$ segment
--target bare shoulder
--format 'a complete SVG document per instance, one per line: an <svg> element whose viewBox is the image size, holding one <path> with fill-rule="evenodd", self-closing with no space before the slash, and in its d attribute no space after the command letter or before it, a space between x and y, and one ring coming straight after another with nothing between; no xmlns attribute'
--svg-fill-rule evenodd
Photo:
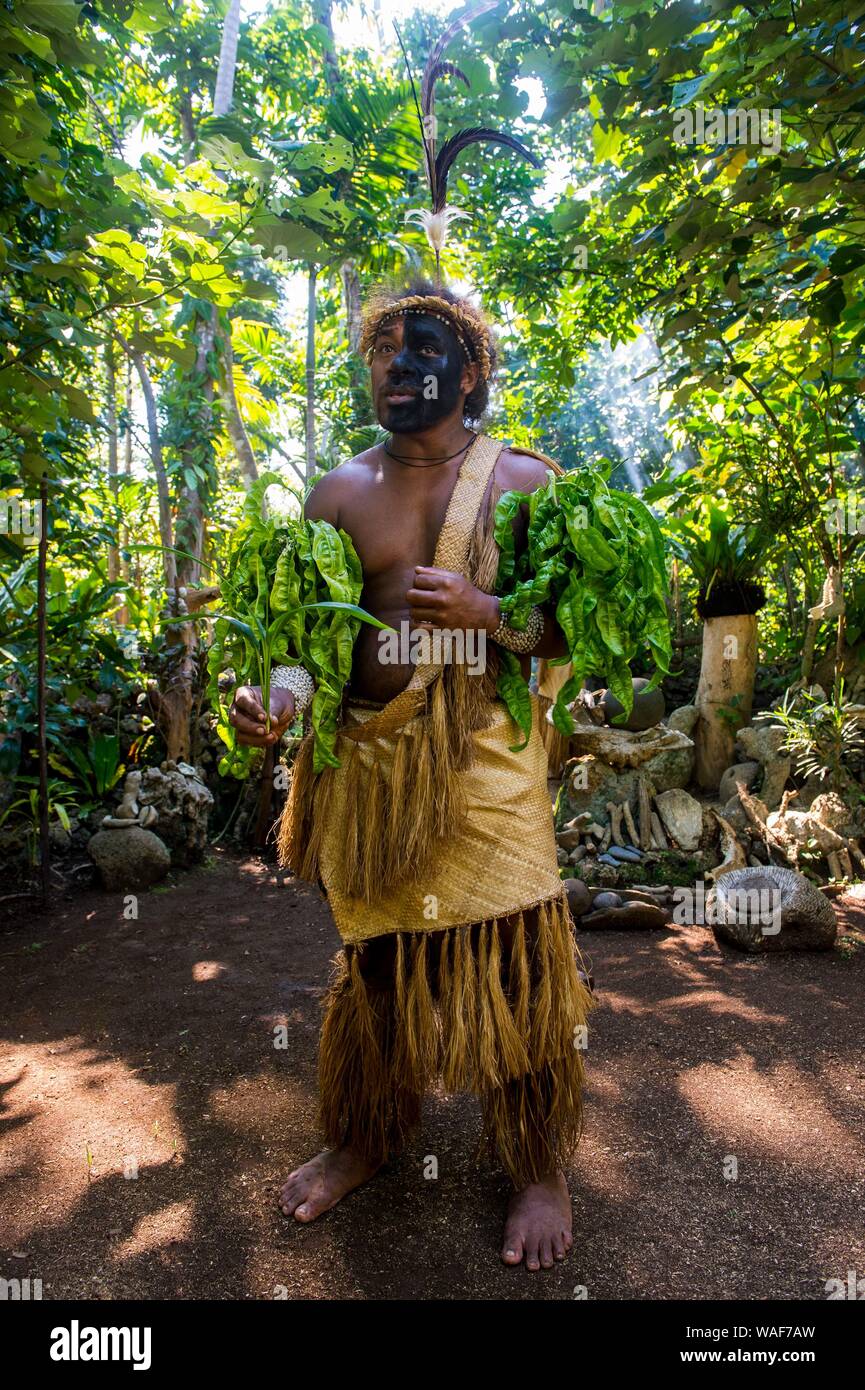
<svg viewBox="0 0 865 1390"><path fill-rule="evenodd" d="M305 515L310 520L318 519L328 521L335 526L339 525L340 506L345 504L373 479L377 463L378 447L365 451L337 466L325 474L315 483L306 500Z"/></svg>
<svg viewBox="0 0 865 1390"><path fill-rule="evenodd" d="M545 485L552 470L543 459L514 447L506 447L501 453L495 467L496 482L502 490L515 490L530 493Z"/></svg>

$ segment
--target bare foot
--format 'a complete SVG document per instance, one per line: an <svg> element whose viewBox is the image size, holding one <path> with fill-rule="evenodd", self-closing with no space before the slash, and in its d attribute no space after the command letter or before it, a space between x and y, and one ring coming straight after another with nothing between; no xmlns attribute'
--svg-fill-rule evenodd
<svg viewBox="0 0 865 1390"><path fill-rule="evenodd" d="M571 1202L563 1172L557 1171L536 1184L531 1184L513 1195L509 1203L501 1257L507 1265L518 1265L524 1260L527 1269L535 1271L541 1267L548 1269L557 1261L563 1260L573 1245Z"/></svg>
<svg viewBox="0 0 865 1390"><path fill-rule="evenodd" d="M348 1147L325 1151L290 1173L279 1194L279 1206L284 1215L292 1216L301 1223L311 1222L337 1204L347 1194L370 1179L375 1173L379 1165L370 1164Z"/></svg>

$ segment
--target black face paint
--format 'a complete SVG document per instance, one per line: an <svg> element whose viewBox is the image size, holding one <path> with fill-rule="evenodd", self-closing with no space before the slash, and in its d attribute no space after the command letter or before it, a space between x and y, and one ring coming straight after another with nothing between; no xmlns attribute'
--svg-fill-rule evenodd
<svg viewBox="0 0 865 1390"><path fill-rule="evenodd" d="M429 428L458 409L462 394L460 382L465 359L457 338L449 327L434 316L421 314L406 314L402 320L404 327L401 346L386 337L384 330L376 350L387 367L376 391L376 412L382 427L394 433L411 433ZM389 395L406 394L406 401L388 400Z"/></svg>

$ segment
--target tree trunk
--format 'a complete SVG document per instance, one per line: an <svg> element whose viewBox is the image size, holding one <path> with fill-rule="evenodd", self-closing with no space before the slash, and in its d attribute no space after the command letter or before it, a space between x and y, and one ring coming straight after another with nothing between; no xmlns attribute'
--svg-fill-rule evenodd
<svg viewBox="0 0 865 1390"><path fill-rule="evenodd" d="M124 476L127 481L131 479L132 469L132 362L127 356L125 360L125 427L124 450ZM120 551L120 576L128 590L131 579L128 557L129 530L124 520L122 531L122 547ZM126 594L117 612L118 625L125 626L130 619Z"/></svg>
<svg viewBox="0 0 865 1390"><path fill-rule="evenodd" d="M166 649L161 689L155 703L155 713L166 744L166 757L179 761L188 759L193 688L197 671L195 651L197 641L193 623L183 623L166 628ZM162 451L155 395L143 355L135 350L118 334L118 339L135 364L144 398L151 457L156 478L163 571L166 593L165 617L182 617L186 608L181 588L198 570L197 562L183 561L185 569L181 572L174 549L169 488ZM187 488L185 499L188 506L183 518L187 524L181 540L191 540L193 545L201 534L202 516L200 497L191 498ZM190 549L187 544L177 548Z"/></svg>
<svg viewBox="0 0 865 1390"><path fill-rule="evenodd" d="M37 740L38 752L40 873L43 904L47 907L50 900L50 884L51 864L49 818L47 730L47 690L46 673L47 651L47 570L48 522L47 477L43 474L40 484L40 523L37 578Z"/></svg>
<svg viewBox="0 0 865 1390"><path fill-rule="evenodd" d="M231 0L224 24L220 51L219 62L213 101L212 114L217 117L227 115L232 105L240 20L240 0Z"/></svg>
<svg viewBox="0 0 865 1390"><path fill-rule="evenodd" d="M199 670L197 630L193 622L183 622L170 627L160 699L160 720L169 759L188 760L189 756L194 692ZM199 583L204 540L204 504L200 483L185 485L179 494L175 535L177 549L189 553L177 559L175 585L169 588L169 616L180 618L187 614L186 591ZM218 312L214 304L207 317L196 317L193 330L196 352L194 377L201 387L196 445L201 438L209 439L213 430L214 375L212 367L217 340ZM226 116L232 105L240 19L240 0L231 0L224 23L212 110L214 116ZM194 141L195 133L190 114L181 107L181 116L187 145ZM187 458L184 462L188 469L194 460Z"/></svg>
<svg viewBox="0 0 865 1390"><path fill-rule="evenodd" d="M699 715L694 734L696 751L695 780L702 789L717 792L721 776L731 763L738 729L750 721L757 656L757 616L752 614L709 618L704 622L701 670L695 702Z"/></svg>
<svg viewBox="0 0 865 1390"><path fill-rule="evenodd" d="M340 268L345 304L347 337L351 353L359 353L362 327L362 311L360 281L356 262L350 260L343 263Z"/></svg>
<svg viewBox="0 0 865 1390"><path fill-rule="evenodd" d="M229 325L220 326L218 312L215 305L212 311L213 326L216 333L218 365L216 387L224 412L227 431L240 465L243 485L248 489L258 476L258 470L253 450L238 406L233 379L233 357ZM226 116L232 107L240 20L240 0L232 0L224 24L212 111L213 116Z"/></svg>
<svg viewBox="0 0 865 1390"><path fill-rule="evenodd" d="M258 476L258 470L254 452L241 415L236 396L233 377L233 355L230 324L225 324L218 335L219 357L219 375L218 386L220 398L225 414L226 427L241 467L243 485L249 488Z"/></svg>
<svg viewBox="0 0 865 1390"><path fill-rule="evenodd" d="M315 265L310 265L308 276L308 306L305 383L306 400L305 405L305 431L306 477L307 483L311 480L316 468L315 427L315 351L316 287L317 271Z"/></svg>
<svg viewBox="0 0 865 1390"><path fill-rule="evenodd" d="M176 585L176 560L172 552L173 538L169 489L162 451L155 394L143 354L133 349L123 336L117 332L116 337L136 368L144 400L151 460L153 466L157 489L158 511L163 570L166 591L170 596Z"/></svg>
<svg viewBox="0 0 865 1390"><path fill-rule="evenodd" d="M161 693L161 724L166 744L167 758L187 762L190 756L191 723L199 666L198 657L199 641L195 622L184 622L171 625L165 653L165 676ZM177 550L186 553L177 555L175 592L170 598L170 616L181 618L188 613L187 592L199 584L205 533L204 502L198 482L191 486L185 483L179 495L175 539ZM201 318L197 322L197 354L194 372L201 394L197 420L196 445L202 438L209 439L213 430L214 385L210 366L215 344L214 322ZM193 461L191 455L186 461L188 468Z"/></svg>
<svg viewBox="0 0 865 1390"><path fill-rule="evenodd" d="M114 354L114 345L110 340L105 347L106 391L106 415L108 450L108 478L115 505L115 525L118 490L118 438L115 359ZM120 576L120 566L119 547L115 541L108 546L108 574L109 582L116 582Z"/></svg>
<svg viewBox="0 0 865 1390"><path fill-rule="evenodd" d="M324 51L324 73L328 87L331 93L335 92L341 82L341 74L336 49L332 18L332 5L331 0L313 0L312 7L315 18L326 30L329 36L329 42Z"/></svg>

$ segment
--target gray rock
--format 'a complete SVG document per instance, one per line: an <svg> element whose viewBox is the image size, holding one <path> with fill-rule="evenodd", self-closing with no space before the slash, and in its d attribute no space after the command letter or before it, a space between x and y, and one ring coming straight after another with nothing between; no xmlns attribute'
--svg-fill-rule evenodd
<svg viewBox="0 0 865 1390"><path fill-rule="evenodd" d="M642 856L641 851L634 847L628 846L624 847L616 845L611 845L606 853L615 860L620 860L624 862L640 862Z"/></svg>
<svg viewBox="0 0 865 1390"><path fill-rule="evenodd" d="M706 911L716 937L750 953L832 949L837 935L837 922L831 903L808 879L794 870L767 865L761 867L734 870L722 876L707 897Z"/></svg>
<svg viewBox="0 0 865 1390"><path fill-rule="evenodd" d="M99 870L103 885L108 891L131 892L146 888L161 881L167 875L171 862L169 850L163 841L153 832L136 826L124 830L102 829L88 842L88 852Z"/></svg>
<svg viewBox="0 0 865 1390"><path fill-rule="evenodd" d="M636 678L632 680L633 696L633 704L632 711L625 723L619 726L630 731L642 731L656 726L662 721L665 711L665 701L662 691L658 687L648 692L646 688L650 682L645 678ZM609 689L603 692L600 703L607 724L612 724L614 720L624 712L622 705Z"/></svg>
<svg viewBox="0 0 865 1390"><path fill-rule="evenodd" d="M612 857L607 853L603 853L598 856L597 863L618 868L620 861Z"/></svg>
<svg viewBox="0 0 865 1390"><path fill-rule="evenodd" d="M679 731L687 736L691 735L695 727L699 714L697 707L691 703L680 707L671 712L666 721L667 727Z"/></svg>
<svg viewBox="0 0 865 1390"><path fill-rule="evenodd" d="M854 836L856 832L855 820L852 812L836 791L822 792L814 798L809 811L823 824L843 836Z"/></svg>
<svg viewBox="0 0 865 1390"><path fill-rule="evenodd" d="M718 795L720 801L726 802L735 796L738 800L736 787L737 781L743 782L748 790L752 788L760 771L760 764L754 760L735 764L725 770L720 780Z"/></svg>
<svg viewBox="0 0 865 1390"><path fill-rule="evenodd" d="M692 779L695 759L695 750L693 746L683 746L662 751L646 763L645 771L655 787L659 791L686 787Z"/></svg>
<svg viewBox="0 0 865 1390"><path fill-rule="evenodd" d="M702 806L695 798L682 789L670 789L657 795L655 799L659 815L666 833L673 839L682 850L697 850L701 838L703 822Z"/></svg>
<svg viewBox="0 0 865 1390"><path fill-rule="evenodd" d="M619 907L622 903L622 899L618 893L610 891L602 891L594 896L592 903L593 909L606 909Z"/></svg>
<svg viewBox="0 0 865 1390"><path fill-rule="evenodd" d="M615 887L618 880L619 866L601 863L597 858L586 858L580 867L581 878L590 886L598 889L602 887Z"/></svg>
<svg viewBox="0 0 865 1390"><path fill-rule="evenodd" d="M580 929L586 931L609 930L644 930L665 929L669 926L667 914L659 907L645 902L634 901L625 903L618 907L594 909L580 920Z"/></svg>
<svg viewBox="0 0 865 1390"><path fill-rule="evenodd" d="M69 833L59 820L49 825L49 838L52 846L59 851L64 851L70 849L72 842L71 833Z"/></svg>
<svg viewBox="0 0 865 1390"><path fill-rule="evenodd" d="M730 798L720 810L720 814L724 817L738 834L743 834L749 829L750 823L737 794Z"/></svg>
<svg viewBox="0 0 865 1390"><path fill-rule="evenodd" d="M783 792L791 773L792 760L790 756L780 751L787 737L787 730L781 725L744 726L738 733L738 742L748 759L755 760L762 765L763 773L759 788L759 796L769 810L776 810L780 804Z"/></svg>
<svg viewBox="0 0 865 1390"><path fill-rule="evenodd" d="M564 829L556 833L556 840L559 847L569 851L576 849L581 841L581 833L579 829Z"/></svg>
<svg viewBox="0 0 865 1390"><path fill-rule="evenodd" d="M590 820L607 821L606 805L610 800L619 804L626 798L633 800L636 793L638 774L634 769L618 770L591 755L569 762L565 770L564 799L567 807L566 818L587 812Z"/></svg>
<svg viewBox="0 0 865 1390"><path fill-rule="evenodd" d="M208 819L213 797L196 770L189 764L166 761L159 768L149 767L143 770L139 800L142 807L153 806L158 812L159 835L169 847L174 864L184 866L199 860L206 850Z"/></svg>
<svg viewBox="0 0 865 1390"><path fill-rule="evenodd" d="M592 894L584 881L577 878L572 878L564 880L564 886L567 894L568 904L571 914L575 918L584 914L591 909L592 901Z"/></svg>
<svg viewBox="0 0 865 1390"><path fill-rule="evenodd" d="M580 844L568 855L568 862L572 865L576 865L584 859L588 853L588 847L584 844Z"/></svg>

